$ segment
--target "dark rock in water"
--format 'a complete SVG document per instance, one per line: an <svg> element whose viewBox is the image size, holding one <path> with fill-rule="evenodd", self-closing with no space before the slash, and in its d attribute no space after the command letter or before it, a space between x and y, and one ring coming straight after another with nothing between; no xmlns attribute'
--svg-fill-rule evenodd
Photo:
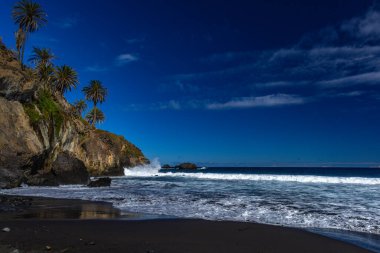
<svg viewBox="0 0 380 253"><path fill-rule="evenodd" d="M163 165L161 168L164 169L168 169L173 168L168 164Z"/></svg>
<svg viewBox="0 0 380 253"><path fill-rule="evenodd" d="M111 178L107 177L102 177L104 178L99 178L95 180L89 182L88 187L106 187L111 185Z"/></svg>
<svg viewBox="0 0 380 253"><path fill-rule="evenodd" d="M68 152L63 152L58 155L52 166L52 170L53 174L55 174L57 182L60 184L87 184L89 180L89 174L83 162L75 157L75 156Z"/></svg>
<svg viewBox="0 0 380 253"><path fill-rule="evenodd" d="M179 169L193 170L197 169L197 166L195 164L191 163L183 163L181 164L177 165L179 166L175 166Z"/></svg>

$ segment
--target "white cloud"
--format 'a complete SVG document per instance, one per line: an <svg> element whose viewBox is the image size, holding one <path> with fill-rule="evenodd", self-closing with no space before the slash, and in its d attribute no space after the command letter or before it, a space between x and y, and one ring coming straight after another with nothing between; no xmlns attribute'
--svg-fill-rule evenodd
<svg viewBox="0 0 380 253"><path fill-rule="evenodd" d="M125 42L128 44L136 44L141 43L145 41L145 38L128 38L130 39L125 39Z"/></svg>
<svg viewBox="0 0 380 253"><path fill-rule="evenodd" d="M119 67L120 66L139 60L140 59L136 56L128 53L124 53L126 54L121 54L116 57L116 63Z"/></svg>
<svg viewBox="0 0 380 253"><path fill-rule="evenodd" d="M108 68L99 66L98 65L94 65L92 66L87 66L84 70L87 72L104 72L108 70Z"/></svg>
<svg viewBox="0 0 380 253"><path fill-rule="evenodd" d="M220 109L248 108L261 107L273 107L287 105L292 105L303 104L307 101L303 98L298 96L286 94L272 94L270 95L254 97L243 97L234 99L224 103L212 103L207 105L206 108L211 110Z"/></svg>
<svg viewBox="0 0 380 253"><path fill-rule="evenodd" d="M356 18L353 19L342 24L341 28L342 30L347 32L351 35L355 37L368 39L369 37L375 39L379 39L380 37L380 11L374 8L371 8L365 15L364 17Z"/></svg>
<svg viewBox="0 0 380 253"><path fill-rule="evenodd" d="M355 97L360 96L366 93L367 92L361 91L350 91L352 92L340 93L336 95L339 97Z"/></svg>
<svg viewBox="0 0 380 253"><path fill-rule="evenodd" d="M380 85L380 72L368 72L370 73L366 73L350 76L344 77L330 80L322 81L318 82L318 83L327 88L334 87L349 86L361 84L376 84Z"/></svg>
<svg viewBox="0 0 380 253"><path fill-rule="evenodd" d="M63 29L67 29L72 27L76 25L77 25L78 21L78 18L73 16L71 17L66 17L56 22L55 21L55 25L57 25L59 27Z"/></svg>
<svg viewBox="0 0 380 253"><path fill-rule="evenodd" d="M181 106L179 102L174 100L170 100L172 101L168 101L170 102L167 104L165 109L169 109L180 110L181 108Z"/></svg>
<svg viewBox="0 0 380 253"><path fill-rule="evenodd" d="M371 7L365 14L343 22L339 25L327 27L318 32L314 32L304 36L296 43L292 47L273 50L237 52L229 51L200 59L201 63L212 66L211 71L180 74L172 76L173 84L184 82L199 87L205 87L209 90L215 89L219 90L228 89L232 81L242 94L246 94L248 88L257 92L264 88L276 89L280 93L285 92L302 92L302 86L315 86L309 90L315 91L314 96L321 98L320 93L325 93L325 89L330 89L337 94L342 92L337 89L348 88L355 90L361 85L380 85L380 37L380 5ZM206 83L219 85L218 86L202 85ZM292 91L285 90L292 89Z"/></svg>

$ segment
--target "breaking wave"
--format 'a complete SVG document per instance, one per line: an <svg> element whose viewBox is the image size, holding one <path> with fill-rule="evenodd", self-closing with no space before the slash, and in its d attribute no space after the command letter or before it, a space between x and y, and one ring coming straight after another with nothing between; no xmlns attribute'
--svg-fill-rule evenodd
<svg viewBox="0 0 380 253"><path fill-rule="evenodd" d="M154 159L151 164L139 166L133 168L125 169L124 172L125 176L130 177L183 177L196 179L215 180L239 180L262 181L296 182L301 183L314 183L337 184L348 184L371 185L380 185L380 178L360 177L350 177L328 176L306 175L286 175L264 174L245 174L223 173L204 172L206 169L201 169L194 172L185 172L181 171L177 172L169 171L160 171L161 167L158 159Z"/></svg>

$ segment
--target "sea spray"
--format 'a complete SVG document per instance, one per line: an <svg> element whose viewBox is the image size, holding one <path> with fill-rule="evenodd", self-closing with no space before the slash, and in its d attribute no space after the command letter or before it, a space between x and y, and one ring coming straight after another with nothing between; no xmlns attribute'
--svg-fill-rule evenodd
<svg viewBox="0 0 380 253"><path fill-rule="evenodd" d="M312 175L285 175L263 174L245 174L223 173L211 173L207 172L207 168L200 169L194 172L192 171L187 172L179 171L177 172L172 170L165 172L165 170L160 172L161 167L158 159L156 157L151 164L138 166L130 169L125 169L124 176L133 177L184 177L196 179L213 180L239 180L262 181L279 181L286 182L309 183L339 184L348 184L371 185L380 185L380 178L357 177L322 176Z"/></svg>
<svg viewBox="0 0 380 253"><path fill-rule="evenodd" d="M149 164L141 165L131 168L125 168L124 171L125 176L150 177L158 174L160 169L161 169L161 165L158 158L154 158Z"/></svg>

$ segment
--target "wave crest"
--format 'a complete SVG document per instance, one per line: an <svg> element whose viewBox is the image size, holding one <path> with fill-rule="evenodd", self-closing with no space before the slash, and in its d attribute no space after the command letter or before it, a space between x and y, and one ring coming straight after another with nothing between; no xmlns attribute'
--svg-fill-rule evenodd
<svg viewBox="0 0 380 253"><path fill-rule="evenodd" d="M150 164L142 165L137 166L132 168L125 168L124 170L124 174L125 176L144 177L148 177L153 176L157 174L161 168L161 165L158 158L154 158L151 162Z"/></svg>
<svg viewBox="0 0 380 253"><path fill-rule="evenodd" d="M261 181L272 181L287 182L310 183L342 184L379 185L380 185L380 178L356 177L320 176L310 175L286 175L264 174L252 174L214 173L200 172L199 170L196 172L158 172L161 168L158 159L154 159L151 164L147 165L139 166L129 169L125 169L125 176L134 177L180 177L209 180L228 180Z"/></svg>

